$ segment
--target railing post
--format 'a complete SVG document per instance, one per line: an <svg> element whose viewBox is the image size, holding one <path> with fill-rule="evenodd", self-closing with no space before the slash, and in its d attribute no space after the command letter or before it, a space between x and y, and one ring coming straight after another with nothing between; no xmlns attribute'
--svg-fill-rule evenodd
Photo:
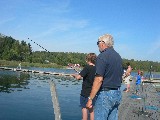
<svg viewBox="0 0 160 120"><path fill-rule="evenodd" d="M61 117L61 115L59 103L56 91L56 87L54 82L52 81L50 81L50 88L51 94L53 105L54 112L55 116L55 119L53 120L62 120Z"/></svg>

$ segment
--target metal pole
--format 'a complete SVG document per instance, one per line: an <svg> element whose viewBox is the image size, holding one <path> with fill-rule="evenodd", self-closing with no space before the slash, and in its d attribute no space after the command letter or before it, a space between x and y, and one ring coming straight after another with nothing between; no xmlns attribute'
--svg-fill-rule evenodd
<svg viewBox="0 0 160 120"><path fill-rule="evenodd" d="M152 66L150 66L150 71L148 72L150 72L149 76L149 80L151 80L151 72Z"/></svg>

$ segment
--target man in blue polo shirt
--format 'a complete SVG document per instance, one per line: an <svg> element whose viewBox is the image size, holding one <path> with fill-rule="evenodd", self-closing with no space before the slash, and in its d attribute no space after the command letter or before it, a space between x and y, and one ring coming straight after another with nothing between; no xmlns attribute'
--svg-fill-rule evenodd
<svg viewBox="0 0 160 120"><path fill-rule="evenodd" d="M88 101L86 105L87 109L92 108L92 100L97 94L97 98L94 109L95 117L94 115L95 120L118 120L118 107L120 103L122 95L121 94L120 88L122 79L123 72L122 65L122 61L121 57L113 48L114 41L112 36L108 34L106 34L104 35L99 37L97 44L99 48L100 53L97 58L96 63L96 74L92 88L90 95L88 98Z"/></svg>

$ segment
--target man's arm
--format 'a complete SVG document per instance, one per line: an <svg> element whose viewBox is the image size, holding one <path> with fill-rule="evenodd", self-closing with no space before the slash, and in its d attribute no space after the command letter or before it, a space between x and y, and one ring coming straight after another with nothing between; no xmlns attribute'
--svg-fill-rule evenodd
<svg viewBox="0 0 160 120"><path fill-rule="evenodd" d="M103 77L99 76L96 76L94 80L94 81L91 92L89 98L89 99L86 105L87 108L92 108L92 99L95 97L101 86L102 85Z"/></svg>

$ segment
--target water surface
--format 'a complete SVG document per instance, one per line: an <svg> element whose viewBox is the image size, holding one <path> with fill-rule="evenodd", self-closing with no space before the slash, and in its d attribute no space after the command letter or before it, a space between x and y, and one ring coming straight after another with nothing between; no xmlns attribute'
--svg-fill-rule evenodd
<svg viewBox="0 0 160 120"><path fill-rule="evenodd" d="M81 89L82 81L82 80L79 81L74 79L71 77L58 76L33 73L13 72L15 71L0 70L0 120L54 120L55 116L54 115L54 111L51 94L49 81L53 80L54 84L55 83L60 106L61 114L63 120L81 120L81 109L79 106L79 97ZM26 68L32 70L36 70L48 72L54 72L70 74L75 73L75 71L71 69L65 69L43 68L36 68L32 67L34 68ZM138 74L135 73L131 73L134 77ZM122 91L125 87L126 86L122 85L121 89Z"/></svg>
<svg viewBox="0 0 160 120"><path fill-rule="evenodd" d="M55 82L61 111L62 117L62 119L67 120L77 120L81 119L81 109L79 106L79 95L81 88L81 81L78 81L72 78L62 77L58 77L50 75L46 75L27 73L0 70L0 120L50 120L54 120L54 112L52 100L51 96L50 87L49 81L52 80ZM52 72L72 73L76 73L75 72L74 70L52 69ZM37 70L40 69L38 70L44 71L44 69L37 68ZM51 72L51 69L47 70Z"/></svg>

